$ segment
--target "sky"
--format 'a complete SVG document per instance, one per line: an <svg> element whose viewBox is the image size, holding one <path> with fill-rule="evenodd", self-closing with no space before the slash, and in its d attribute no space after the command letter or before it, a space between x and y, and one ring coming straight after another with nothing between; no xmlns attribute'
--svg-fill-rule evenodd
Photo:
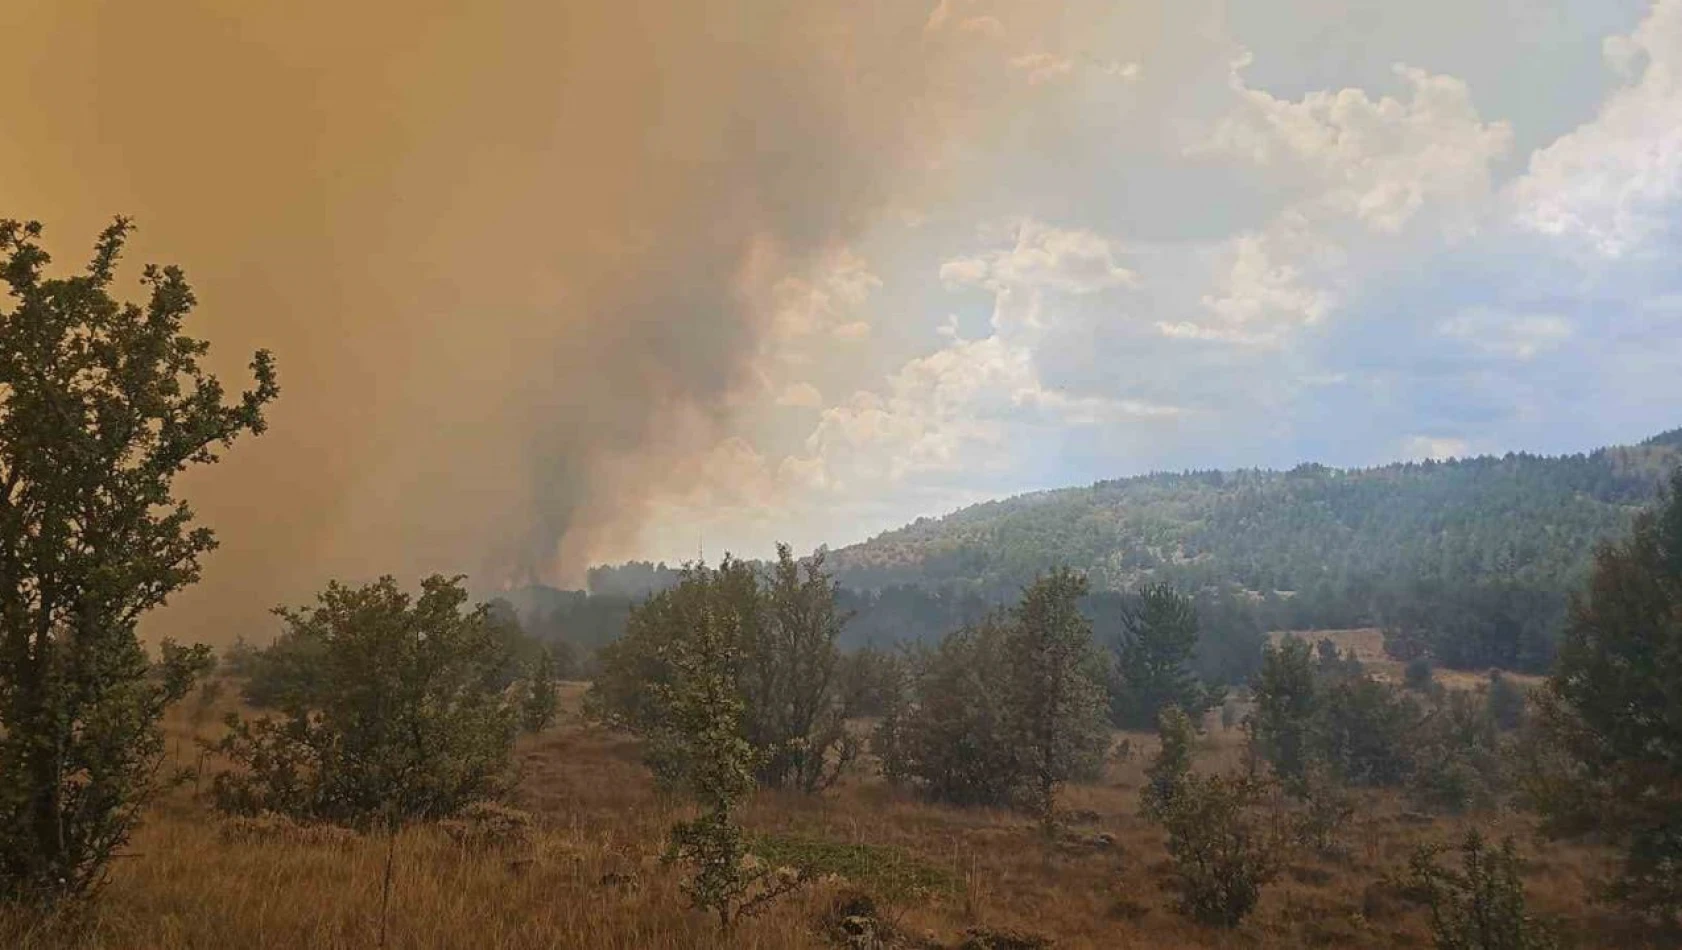
<svg viewBox="0 0 1682 950"><path fill-rule="evenodd" d="M172 633L222 641L262 625L269 605L301 602L328 580L465 572L480 590L533 581L575 585L589 563L835 546L989 497L1165 469L1359 464L1515 450L1556 453L1637 440L1682 422L1682 287L1673 222L1682 200L1682 0L1068 0L679 0L330 3L325 0L5 0L0 6L0 69L11 92L0 147L0 216L40 220L59 265L75 267L112 214L138 219L130 260L182 264L202 301L189 323L231 389L257 346L275 351L283 390L268 431L183 487L223 545L165 616Z"/></svg>

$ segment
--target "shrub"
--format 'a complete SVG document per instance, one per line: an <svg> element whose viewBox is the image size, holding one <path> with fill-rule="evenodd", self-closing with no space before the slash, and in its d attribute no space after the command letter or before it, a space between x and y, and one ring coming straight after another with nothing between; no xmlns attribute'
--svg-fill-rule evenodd
<svg viewBox="0 0 1682 950"><path fill-rule="evenodd" d="M1067 782L1099 773L1109 742L1100 667L1087 623L1075 607L1086 582L1067 572L1056 572L1025 588L1022 601L1010 615L996 614L945 637L935 650L913 656L894 702L872 739L889 780L912 785L930 799L960 805L1020 806L1035 813L1050 832L1058 789Z"/></svg>
<svg viewBox="0 0 1682 950"><path fill-rule="evenodd" d="M1266 793L1262 781L1247 775L1211 776L1188 773L1182 778L1169 798L1154 813L1155 819L1169 833L1168 850L1174 866L1174 887L1179 891L1181 912L1206 925L1234 927L1255 907L1263 887L1278 874L1282 838L1255 809Z"/></svg>
<svg viewBox="0 0 1682 950"><path fill-rule="evenodd" d="M1550 950L1557 945L1549 931L1528 914L1518 860L1511 838L1503 841L1499 849L1489 848L1477 831L1471 831L1460 845L1461 869L1457 871L1440 867L1435 860L1443 848L1421 847L1410 860L1410 884L1424 896L1431 910L1431 928L1435 946L1441 950Z"/></svg>
<svg viewBox="0 0 1682 950"><path fill-rule="evenodd" d="M1289 788L1303 781L1312 756L1311 736L1319 706L1314 665L1308 643L1296 637L1286 637L1280 644L1264 647L1262 664L1253 687L1255 708L1246 721L1251 749L1259 758L1268 762Z"/></svg>
<svg viewBox="0 0 1682 950"><path fill-rule="evenodd" d="M229 717L229 732L215 747L237 766L216 776L213 787L219 808L236 814L281 813L298 820L330 822L358 827L446 817L473 801L499 796L507 780L518 710L494 684L505 658L499 641L485 620L485 607L462 613L467 596L458 579L435 576L422 581L422 596L412 601L389 577L357 590L332 583L313 609L277 611L288 625L287 636L321 658L314 686L285 696L281 719Z"/></svg>
<svg viewBox="0 0 1682 950"><path fill-rule="evenodd" d="M1265 796L1265 784L1251 775L1205 776L1191 771L1192 743L1196 734L1186 714L1170 706L1159 718L1160 749L1147 771L1148 781L1140 793L1144 816L1163 827L1169 835L1168 848L1174 867L1174 887L1179 891L1181 911L1203 924L1234 927L1253 909L1262 888L1277 874L1281 837L1253 808Z"/></svg>
<svg viewBox="0 0 1682 950"><path fill-rule="evenodd" d="M1434 684L1433 673L1433 666L1429 658L1425 656L1418 656L1408 661L1404 669L1404 686L1411 690L1422 692L1428 692Z"/></svg>
<svg viewBox="0 0 1682 950"><path fill-rule="evenodd" d="M1498 728L1504 731L1513 731L1523 726L1527 717L1528 695L1525 689L1497 670L1490 672L1486 696L1487 712Z"/></svg>
<svg viewBox="0 0 1682 950"><path fill-rule="evenodd" d="M1416 731L1411 750L1412 768L1408 783L1410 797L1424 808L1455 813L1475 808L1488 808L1497 804L1504 785L1504 764L1499 732L1486 704L1463 692L1446 693Z"/></svg>
<svg viewBox="0 0 1682 950"><path fill-rule="evenodd" d="M553 655L547 647L540 652L536 663L526 680L520 711L523 729L533 733L540 732L554 724L558 715L559 699L556 687L556 669Z"/></svg>
<svg viewBox="0 0 1682 950"><path fill-rule="evenodd" d="M779 545L779 560L767 576L748 563L726 557L715 571L698 566L685 570L679 583L632 610L623 638L599 652L600 669L585 703L588 715L644 738L647 761L659 781L667 785L681 781L688 752L671 738L674 716L660 687L671 682L670 652L701 629L703 615L713 614L732 638L730 677L743 709L737 720L742 739L757 751L755 778L762 785L814 792L833 784L855 758L858 744L844 726L849 714L837 643L845 618L836 607L834 585L823 571L822 555L797 563L786 545Z"/></svg>
<svg viewBox="0 0 1682 950"><path fill-rule="evenodd" d="M526 850L533 845L536 829L535 823L530 813L494 802L475 802L466 806L456 815L439 823L439 827L457 845L468 850Z"/></svg>
<svg viewBox="0 0 1682 950"><path fill-rule="evenodd" d="M715 915L721 931L730 931L741 918L755 913L802 882L750 864L746 838L734 815L755 784L755 774L764 753L742 736L745 705L738 683L742 639L738 616L703 607L692 628L669 640L663 656L668 676L655 690L657 703L664 712L667 738L687 750L680 781L701 809L697 817L676 823L670 830L665 861L687 863L693 870L682 886L692 905ZM720 579L700 567L687 570L680 586L705 589Z"/></svg>
<svg viewBox="0 0 1682 950"><path fill-rule="evenodd" d="M911 785L929 799L957 805L1005 806L1014 801L1020 786L1020 766L1006 707L998 700L1009 692L1010 671L1005 620L996 615L946 636L934 650L913 660L907 696L887 713L873 737L873 749L882 760L884 773L890 780Z"/></svg>

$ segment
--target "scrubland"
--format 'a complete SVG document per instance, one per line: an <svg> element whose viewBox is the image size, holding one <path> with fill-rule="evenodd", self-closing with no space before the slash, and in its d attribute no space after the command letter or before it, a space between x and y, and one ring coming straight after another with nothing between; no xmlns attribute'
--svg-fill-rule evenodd
<svg viewBox="0 0 1682 950"><path fill-rule="evenodd" d="M1201 927L1176 912L1161 832L1138 814L1138 795L1155 736L1126 735L1132 755L1111 757L1100 782L1069 787L1062 840L1047 845L1030 819L1008 811L932 806L882 783L867 761L825 795L759 792L742 819L768 861L806 863L821 872L815 882L723 937L709 917L686 909L678 870L661 864L665 833L686 805L656 792L634 741L583 722L579 710L584 684L565 684L563 722L519 745L516 804L532 824L498 845L458 840L443 826L413 827L394 836L329 834L276 822L230 822L216 816L191 778L158 798L101 895L75 917L46 922L14 918L0 923L0 943L16 947L209 948L507 948L582 947L619 948L903 946L942 947L1294 947L1430 946L1426 914L1401 884L1412 849L1423 842L1448 842L1472 826L1519 841L1531 909L1576 947L1633 946L1641 939L1591 899L1611 856L1592 847L1545 841L1526 813L1498 812L1449 817L1421 815L1394 793L1365 791L1334 855L1296 847L1252 916L1234 931ZM224 698L215 710L177 708L168 722L172 768L213 770L194 740L219 733L218 715L235 707ZM1199 749L1197 768L1222 771L1243 764L1244 738L1211 715Z"/></svg>

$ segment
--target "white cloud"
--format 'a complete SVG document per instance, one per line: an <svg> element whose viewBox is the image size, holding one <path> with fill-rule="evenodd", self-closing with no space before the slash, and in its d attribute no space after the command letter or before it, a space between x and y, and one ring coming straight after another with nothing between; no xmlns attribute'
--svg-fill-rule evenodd
<svg viewBox="0 0 1682 950"><path fill-rule="evenodd" d="M1402 446L1402 454L1404 458L1415 459L1446 460L1450 458L1464 458L1471 454L1469 443L1465 440L1460 438L1424 435L1413 435L1405 439Z"/></svg>
<svg viewBox="0 0 1682 950"><path fill-rule="evenodd" d="M1234 62L1230 82L1235 107L1186 151L1192 156L1229 156L1280 174L1294 183L1294 198L1264 226L1236 234L1206 254L1212 265L1195 313L1167 315L1156 324L1162 334L1176 338L1278 347L1296 330L1323 322L1357 288L1363 265L1412 251L1403 241L1473 233L1491 203L1491 165L1511 147L1511 130L1506 123L1482 121L1463 81L1404 66L1394 68L1410 89L1408 98L1372 97L1361 89L1310 92L1299 100L1286 100L1247 85L1242 74L1250 59L1247 53Z"/></svg>
<svg viewBox="0 0 1682 950"><path fill-rule="evenodd" d="M775 400L776 405L784 407L817 408L823 406L822 393L812 384L805 382L795 382L783 388Z"/></svg>
<svg viewBox="0 0 1682 950"><path fill-rule="evenodd" d="M974 285L997 291L1011 287L1082 294L1137 284L1137 275L1115 261L1118 250L1109 239L1089 230L1054 228L1029 219L1016 225L1013 246L981 256L949 260L941 266L939 276L948 285Z"/></svg>
<svg viewBox="0 0 1682 950"><path fill-rule="evenodd" d="M1511 313L1483 306L1476 306L1463 309L1452 317L1439 322L1437 329L1439 335L1462 340L1485 352L1521 360L1528 360L1543 352L1556 348L1570 338L1573 332L1572 324L1561 315L1541 313Z"/></svg>
<svg viewBox="0 0 1682 950"><path fill-rule="evenodd" d="M1322 189L1314 202L1323 209L1355 217L1377 232L1398 232L1431 200L1451 208L1481 201L1490 193L1490 164L1511 149L1512 131L1507 122L1482 122L1462 80L1398 64L1394 72L1409 84L1411 96L1405 101L1387 96L1374 99L1361 89L1313 92L1293 102L1247 86L1241 72L1250 61L1247 54L1236 62L1231 81L1241 108L1218 123L1208 140L1192 147L1193 154L1228 153L1263 166L1293 162L1312 172Z"/></svg>
<svg viewBox="0 0 1682 950"><path fill-rule="evenodd" d="M1609 63L1627 79L1608 97L1593 120L1531 155L1527 174L1512 184L1510 192L1520 224L1542 234L1578 239L1606 257L1619 257L1666 230L1682 191L1682 0L1659 0L1633 34L1609 38L1605 46ZM1647 62L1637 78L1636 67L1643 56Z"/></svg>

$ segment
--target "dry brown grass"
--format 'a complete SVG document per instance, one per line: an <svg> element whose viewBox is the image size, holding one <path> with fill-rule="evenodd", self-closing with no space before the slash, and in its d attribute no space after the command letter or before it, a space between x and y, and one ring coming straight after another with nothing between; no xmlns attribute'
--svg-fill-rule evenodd
<svg viewBox="0 0 1682 950"><path fill-rule="evenodd" d="M398 948L795 948L828 946L816 923L847 882L830 880L784 901L725 941L705 916L684 909L677 872L658 863L664 832L683 805L657 795L628 740L577 724L578 686L571 686L566 723L519 746L522 775L518 805L536 816L531 845L512 849L466 849L437 827L334 844L286 837L224 840L218 821L188 786L164 797L115 869L108 889L79 926L45 927L0 919L0 946L147 948L364 948L378 946L383 873L388 843L395 848L387 946ZM1603 854L1539 842L1525 816L1490 815L1424 824L1392 795L1367 795L1347 836L1350 853L1338 859L1295 854L1252 918L1230 933L1199 927L1174 913L1161 835L1137 814L1137 793L1154 739L1134 736L1142 755L1111 766L1102 783L1070 789L1066 807L1085 814L1074 830L1081 840L1043 847L1029 821L1006 812L946 808L915 801L862 773L825 796L761 794L745 818L753 831L891 848L952 880L951 888L903 901L892 909L900 931L952 943L970 926L1015 929L1055 937L1059 947L1295 947L1429 946L1422 913L1378 883L1404 869L1411 849L1421 840L1446 840L1472 821L1492 832L1515 834L1532 862L1528 878L1536 911L1556 919L1578 946L1631 946L1586 896ZM1204 768L1229 767L1240 761L1239 733L1214 726L1199 759ZM184 765L195 759L188 723L175 720Z"/></svg>

